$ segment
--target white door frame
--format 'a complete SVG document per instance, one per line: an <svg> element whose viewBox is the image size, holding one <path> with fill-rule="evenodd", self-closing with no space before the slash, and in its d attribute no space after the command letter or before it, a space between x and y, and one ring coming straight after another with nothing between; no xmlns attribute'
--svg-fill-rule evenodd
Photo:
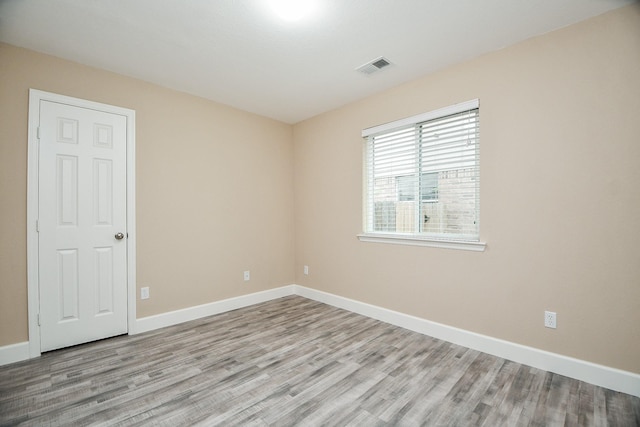
<svg viewBox="0 0 640 427"><path fill-rule="evenodd" d="M29 358L39 357L41 353L39 317L39 271L37 223L39 210L38 179L39 166L38 162L39 146L38 129L40 118L40 101L50 101L78 107L97 110L125 116L127 123L126 173L127 233L127 317L129 334L135 334L136 310L136 249L135 214L135 111L133 110L32 89L29 94L27 203L27 274L28 296Z"/></svg>

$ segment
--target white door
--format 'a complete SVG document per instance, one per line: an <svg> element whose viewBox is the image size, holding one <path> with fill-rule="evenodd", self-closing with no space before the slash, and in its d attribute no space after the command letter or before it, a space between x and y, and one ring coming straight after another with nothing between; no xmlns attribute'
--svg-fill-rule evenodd
<svg viewBox="0 0 640 427"><path fill-rule="evenodd" d="M96 110L40 100L38 187L38 260L41 352L127 333L126 161L127 125L125 116Z"/></svg>

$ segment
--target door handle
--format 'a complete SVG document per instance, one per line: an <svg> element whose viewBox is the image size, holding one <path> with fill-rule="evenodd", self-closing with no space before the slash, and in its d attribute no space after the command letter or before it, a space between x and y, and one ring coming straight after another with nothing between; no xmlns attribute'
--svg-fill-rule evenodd
<svg viewBox="0 0 640 427"><path fill-rule="evenodd" d="M121 232L117 232L119 233L116 233L114 237L118 240L122 240L124 238L124 234Z"/></svg>

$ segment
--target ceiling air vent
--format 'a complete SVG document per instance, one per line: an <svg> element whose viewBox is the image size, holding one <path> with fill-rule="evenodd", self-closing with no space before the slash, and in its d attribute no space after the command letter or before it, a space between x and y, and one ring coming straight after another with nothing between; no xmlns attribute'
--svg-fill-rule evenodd
<svg viewBox="0 0 640 427"><path fill-rule="evenodd" d="M357 68L356 70L365 74L368 75L372 74L392 64L390 61L383 57L379 57Z"/></svg>

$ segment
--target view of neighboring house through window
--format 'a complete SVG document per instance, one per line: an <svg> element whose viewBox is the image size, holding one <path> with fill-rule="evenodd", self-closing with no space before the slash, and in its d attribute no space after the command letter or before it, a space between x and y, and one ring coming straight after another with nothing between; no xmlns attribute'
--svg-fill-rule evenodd
<svg viewBox="0 0 640 427"><path fill-rule="evenodd" d="M423 201L437 201L438 189L438 173L422 173L420 176L420 199ZM415 177L411 175L404 175L396 177L398 201L416 201L415 182Z"/></svg>
<svg viewBox="0 0 640 427"><path fill-rule="evenodd" d="M362 132L366 137L365 162L366 173L365 192L365 233L383 233L407 235L424 238L471 241L479 241L479 104L477 100L368 129Z"/></svg>

